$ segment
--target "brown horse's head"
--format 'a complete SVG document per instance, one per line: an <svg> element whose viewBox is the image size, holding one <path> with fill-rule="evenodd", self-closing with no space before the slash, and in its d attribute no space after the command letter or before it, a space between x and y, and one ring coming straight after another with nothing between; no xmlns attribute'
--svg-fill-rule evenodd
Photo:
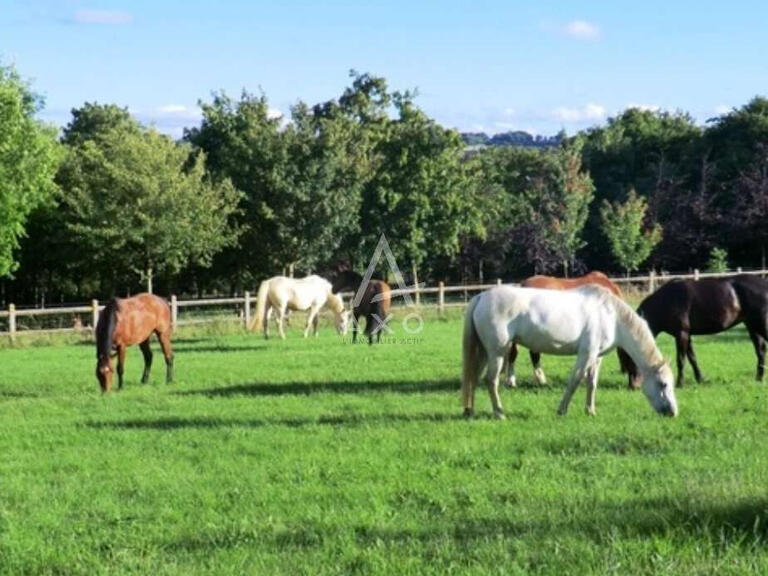
<svg viewBox="0 0 768 576"><path fill-rule="evenodd" d="M103 392L107 392L110 389L114 371L111 365L110 357L108 355L105 357L99 357L96 369L96 376Z"/></svg>

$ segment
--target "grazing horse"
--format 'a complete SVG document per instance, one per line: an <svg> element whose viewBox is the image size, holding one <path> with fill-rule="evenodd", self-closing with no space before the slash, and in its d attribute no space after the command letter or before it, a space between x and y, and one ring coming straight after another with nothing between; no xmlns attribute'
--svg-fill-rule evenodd
<svg viewBox="0 0 768 576"><path fill-rule="evenodd" d="M152 361L152 355L149 340L153 332L158 337L166 363L166 383L171 383L173 378L173 355L171 345L171 312L166 300L151 294L144 293L133 297L124 299L114 298L109 301L99 315L96 329L97 351L97 363L96 374L103 392L107 392L110 388L113 375L111 360L114 350L118 357L117 372L119 381L118 388L122 390L126 347L139 344L144 357L145 366L141 381L146 384L149 377Z"/></svg>
<svg viewBox="0 0 768 576"><path fill-rule="evenodd" d="M281 276L276 276L262 282L258 291L254 329L257 331L264 330L265 339L269 337L269 322L273 309L277 311L278 331L281 338L285 339L283 324L287 310L309 311L303 337L308 337L311 326L314 330L314 336L318 335L319 311L327 304L334 311L337 331L341 334L346 334L348 319L348 314L344 307L343 299L332 291L332 284L320 276L313 275L298 279Z"/></svg>
<svg viewBox="0 0 768 576"><path fill-rule="evenodd" d="M359 274L349 269L338 274L333 284L334 291L349 289L354 290L353 303L353 344L357 341L358 321L361 316L365 317L366 323L364 333L368 337L369 345L373 345L373 335L376 334L377 342L380 342L382 332L386 329L386 324L391 304L391 290L389 285L382 280L370 279L366 285L362 293L358 294L364 278Z"/></svg>
<svg viewBox="0 0 768 576"><path fill-rule="evenodd" d="M638 309L639 315L644 318L654 336L661 332L666 332L675 338L677 353L677 384L682 387L684 379L684 360L687 355L698 383L702 378L693 347L691 336L720 333L742 322L746 325L757 356L756 380L762 381L764 377L766 344L768 337L768 281L757 276L741 275L734 277L671 281L643 300Z"/></svg>
<svg viewBox="0 0 768 576"><path fill-rule="evenodd" d="M633 360L643 378L643 389L651 405L658 413L671 416L678 415L672 372L662 356L646 323L622 300L601 287L589 285L570 291L556 291L506 286L495 287L474 297L469 304L464 320L462 394L465 417L472 417L474 408L474 390L484 367L495 418L505 418L498 392L499 379L510 346L514 341L535 351L559 355L576 355L577 359L558 410L559 415L565 414L575 389L585 376L587 380L586 414L595 415L595 394L601 357L616 346L621 346Z"/></svg>
<svg viewBox="0 0 768 576"><path fill-rule="evenodd" d="M598 271L592 271L585 275L573 278L562 278L540 275L529 277L521 283L522 287L538 288L556 290L568 290L587 285L596 285L604 287L619 298L623 297L621 289L604 274ZM530 357L534 370L534 378L541 384L546 384L546 377L540 363L541 353L530 350ZM516 344L512 343L509 357L509 373L506 383L507 387L512 388L516 387L516 381L514 366L518 353ZM636 373L631 358L620 348L616 348L622 373L632 374ZM628 385L632 388L637 388L636 380L629 376Z"/></svg>

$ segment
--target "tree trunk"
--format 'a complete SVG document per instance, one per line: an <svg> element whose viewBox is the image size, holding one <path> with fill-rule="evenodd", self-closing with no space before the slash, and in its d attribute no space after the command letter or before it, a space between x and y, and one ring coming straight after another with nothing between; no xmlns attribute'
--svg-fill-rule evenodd
<svg viewBox="0 0 768 576"><path fill-rule="evenodd" d="M289 266L288 276L291 278L295 277L294 276L295 264L293 263L292 262Z"/></svg>
<svg viewBox="0 0 768 576"><path fill-rule="evenodd" d="M479 264L479 283L482 285L484 282L484 263L483 259L480 259Z"/></svg>
<svg viewBox="0 0 768 576"><path fill-rule="evenodd" d="M148 266L148 267L145 274L146 276L147 292L151 294L153 293L153 270L151 266Z"/></svg>

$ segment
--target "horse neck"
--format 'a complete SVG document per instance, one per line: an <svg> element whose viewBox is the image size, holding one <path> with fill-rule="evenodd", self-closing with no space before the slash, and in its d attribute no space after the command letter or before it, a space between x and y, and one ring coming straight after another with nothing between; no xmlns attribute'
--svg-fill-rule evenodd
<svg viewBox="0 0 768 576"><path fill-rule="evenodd" d="M637 366L641 372L646 372L660 365L664 360L645 321L638 316L622 301L616 299L617 303L616 312L617 317L616 344L619 348L624 349Z"/></svg>
<svg viewBox="0 0 768 576"><path fill-rule="evenodd" d="M339 296L330 291L328 293L327 300L329 307L338 315L342 313L344 309L343 299Z"/></svg>

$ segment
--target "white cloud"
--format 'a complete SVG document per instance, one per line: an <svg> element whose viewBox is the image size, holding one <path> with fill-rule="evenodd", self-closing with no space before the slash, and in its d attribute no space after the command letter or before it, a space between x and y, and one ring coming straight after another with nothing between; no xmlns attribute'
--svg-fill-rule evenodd
<svg viewBox="0 0 768 576"><path fill-rule="evenodd" d="M559 107L554 109L551 114L556 119L565 122L582 122L603 120L607 115L606 108L593 102L581 107Z"/></svg>
<svg viewBox="0 0 768 576"><path fill-rule="evenodd" d="M600 37L601 33L599 26L594 23L584 20L573 20L565 25L562 29L562 33L572 38L583 40L594 40Z"/></svg>
<svg viewBox="0 0 768 576"><path fill-rule="evenodd" d="M627 105L627 109L637 109L643 111L657 112L661 110L660 106L648 104L643 104L631 103Z"/></svg>
<svg viewBox="0 0 768 576"><path fill-rule="evenodd" d="M714 108L714 112L718 115L724 115L729 113L732 111L732 107L727 105L723 104L719 105Z"/></svg>
<svg viewBox="0 0 768 576"><path fill-rule="evenodd" d="M74 21L79 23L88 24L113 25L119 25L130 24L133 20L132 14L124 11L102 10L92 10L82 9L76 11L74 15Z"/></svg>
<svg viewBox="0 0 768 576"><path fill-rule="evenodd" d="M507 108L503 110L503 114L506 116L513 116L517 114L517 111L513 108Z"/></svg>
<svg viewBox="0 0 768 576"><path fill-rule="evenodd" d="M270 119L274 119L283 118L283 113L278 109L273 108L269 108L267 112L267 118Z"/></svg>

